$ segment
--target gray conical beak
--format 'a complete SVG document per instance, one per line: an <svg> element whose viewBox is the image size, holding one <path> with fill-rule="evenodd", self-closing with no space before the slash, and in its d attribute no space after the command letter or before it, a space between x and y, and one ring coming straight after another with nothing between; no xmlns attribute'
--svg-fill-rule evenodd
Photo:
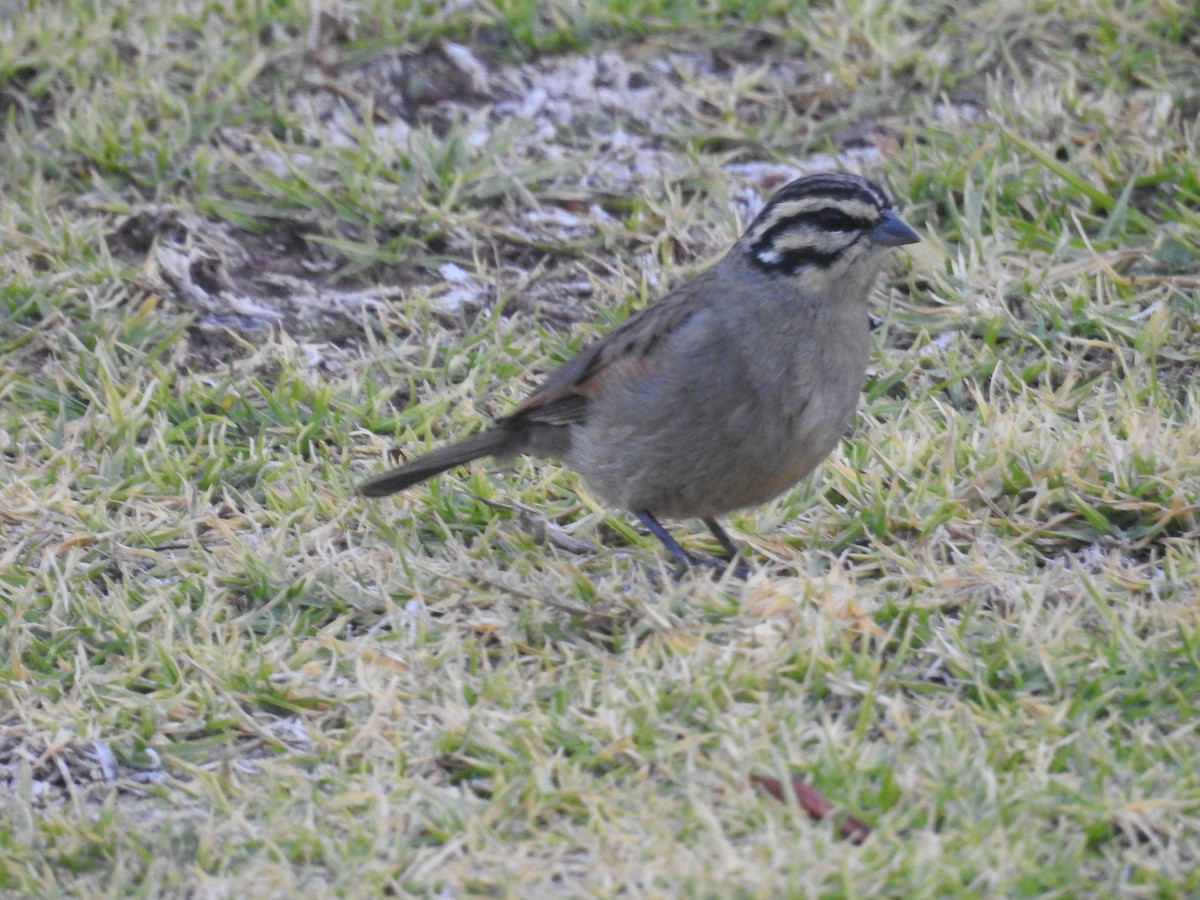
<svg viewBox="0 0 1200 900"><path fill-rule="evenodd" d="M884 210L879 221L871 229L868 234L874 243L886 246L899 246L919 242L919 235L891 210Z"/></svg>

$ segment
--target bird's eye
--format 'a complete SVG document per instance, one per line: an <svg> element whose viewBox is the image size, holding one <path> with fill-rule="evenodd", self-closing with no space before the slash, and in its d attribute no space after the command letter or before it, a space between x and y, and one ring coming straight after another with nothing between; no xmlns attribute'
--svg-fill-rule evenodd
<svg viewBox="0 0 1200 900"><path fill-rule="evenodd" d="M830 231L854 231L859 230L864 226L861 221L835 208L826 208L810 213L807 218L823 229Z"/></svg>

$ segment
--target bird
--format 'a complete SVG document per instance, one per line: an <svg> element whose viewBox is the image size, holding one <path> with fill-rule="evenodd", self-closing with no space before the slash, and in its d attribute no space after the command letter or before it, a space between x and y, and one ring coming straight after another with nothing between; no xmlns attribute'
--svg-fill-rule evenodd
<svg viewBox="0 0 1200 900"><path fill-rule="evenodd" d="M554 369L515 409L483 430L360 483L356 493L372 499L397 492L482 456L505 460L522 454L558 460L572 468L605 504L631 512L676 561L675 579L701 564L746 578L752 569L716 517L774 499L813 471L849 429L865 381L870 349L869 297L890 249L919 242L919 235L895 212L886 191L864 176L838 172L802 176L776 191L730 249L719 261L650 303ZM661 519L700 519L722 548L724 558L698 557L684 549L661 523Z"/></svg>

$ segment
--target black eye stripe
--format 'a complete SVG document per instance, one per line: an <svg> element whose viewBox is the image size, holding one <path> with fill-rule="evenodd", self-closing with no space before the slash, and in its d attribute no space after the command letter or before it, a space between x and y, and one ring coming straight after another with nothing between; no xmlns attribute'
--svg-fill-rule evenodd
<svg viewBox="0 0 1200 900"><path fill-rule="evenodd" d="M810 225L825 231L852 231L865 230L871 227L874 223L849 214L837 208L830 207L810 211L797 216L781 220L775 228L783 230L798 225Z"/></svg>
<svg viewBox="0 0 1200 900"><path fill-rule="evenodd" d="M809 248L789 250L766 258L752 255L751 259L761 268L772 273L794 274L805 268L825 269L832 265L842 254L843 250L831 251L819 251Z"/></svg>
<svg viewBox="0 0 1200 900"><path fill-rule="evenodd" d="M834 208L827 207L780 219L771 224L751 246L751 251L760 263L769 267L780 266L793 269L801 262L807 260L818 266L826 266L873 224ZM843 247L833 250L828 247L829 239L821 240L826 235L834 240L841 239ZM791 235L801 235L808 239L800 241L800 246L786 240ZM787 243L791 246L780 246Z"/></svg>
<svg viewBox="0 0 1200 900"><path fill-rule="evenodd" d="M829 234L841 237L850 232L861 230L858 226L831 228L827 224L815 222L807 216L780 220L767 229L752 245L757 250L769 250L780 245L785 237L795 234L807 236L810 240L802 240L801 243L816 243L810 239L814 237L819 240L822 235Z"/></svg>

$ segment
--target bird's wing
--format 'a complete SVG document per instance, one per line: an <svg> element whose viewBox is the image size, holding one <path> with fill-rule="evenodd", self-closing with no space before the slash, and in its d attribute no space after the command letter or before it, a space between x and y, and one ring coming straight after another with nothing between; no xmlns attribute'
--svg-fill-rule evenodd
<svg viewBox="0 0 1200 900"><path fill-rule="evenodd" d="M507 419L530 421L556 425L567 425L585 421L590 398L597 395L605 381L613 377L636 378L652 366L655 353L665 339L683 325L697 311L692 299L699 282L693 281L638 312L552 372L538 389L517 407Z"/></svg>

